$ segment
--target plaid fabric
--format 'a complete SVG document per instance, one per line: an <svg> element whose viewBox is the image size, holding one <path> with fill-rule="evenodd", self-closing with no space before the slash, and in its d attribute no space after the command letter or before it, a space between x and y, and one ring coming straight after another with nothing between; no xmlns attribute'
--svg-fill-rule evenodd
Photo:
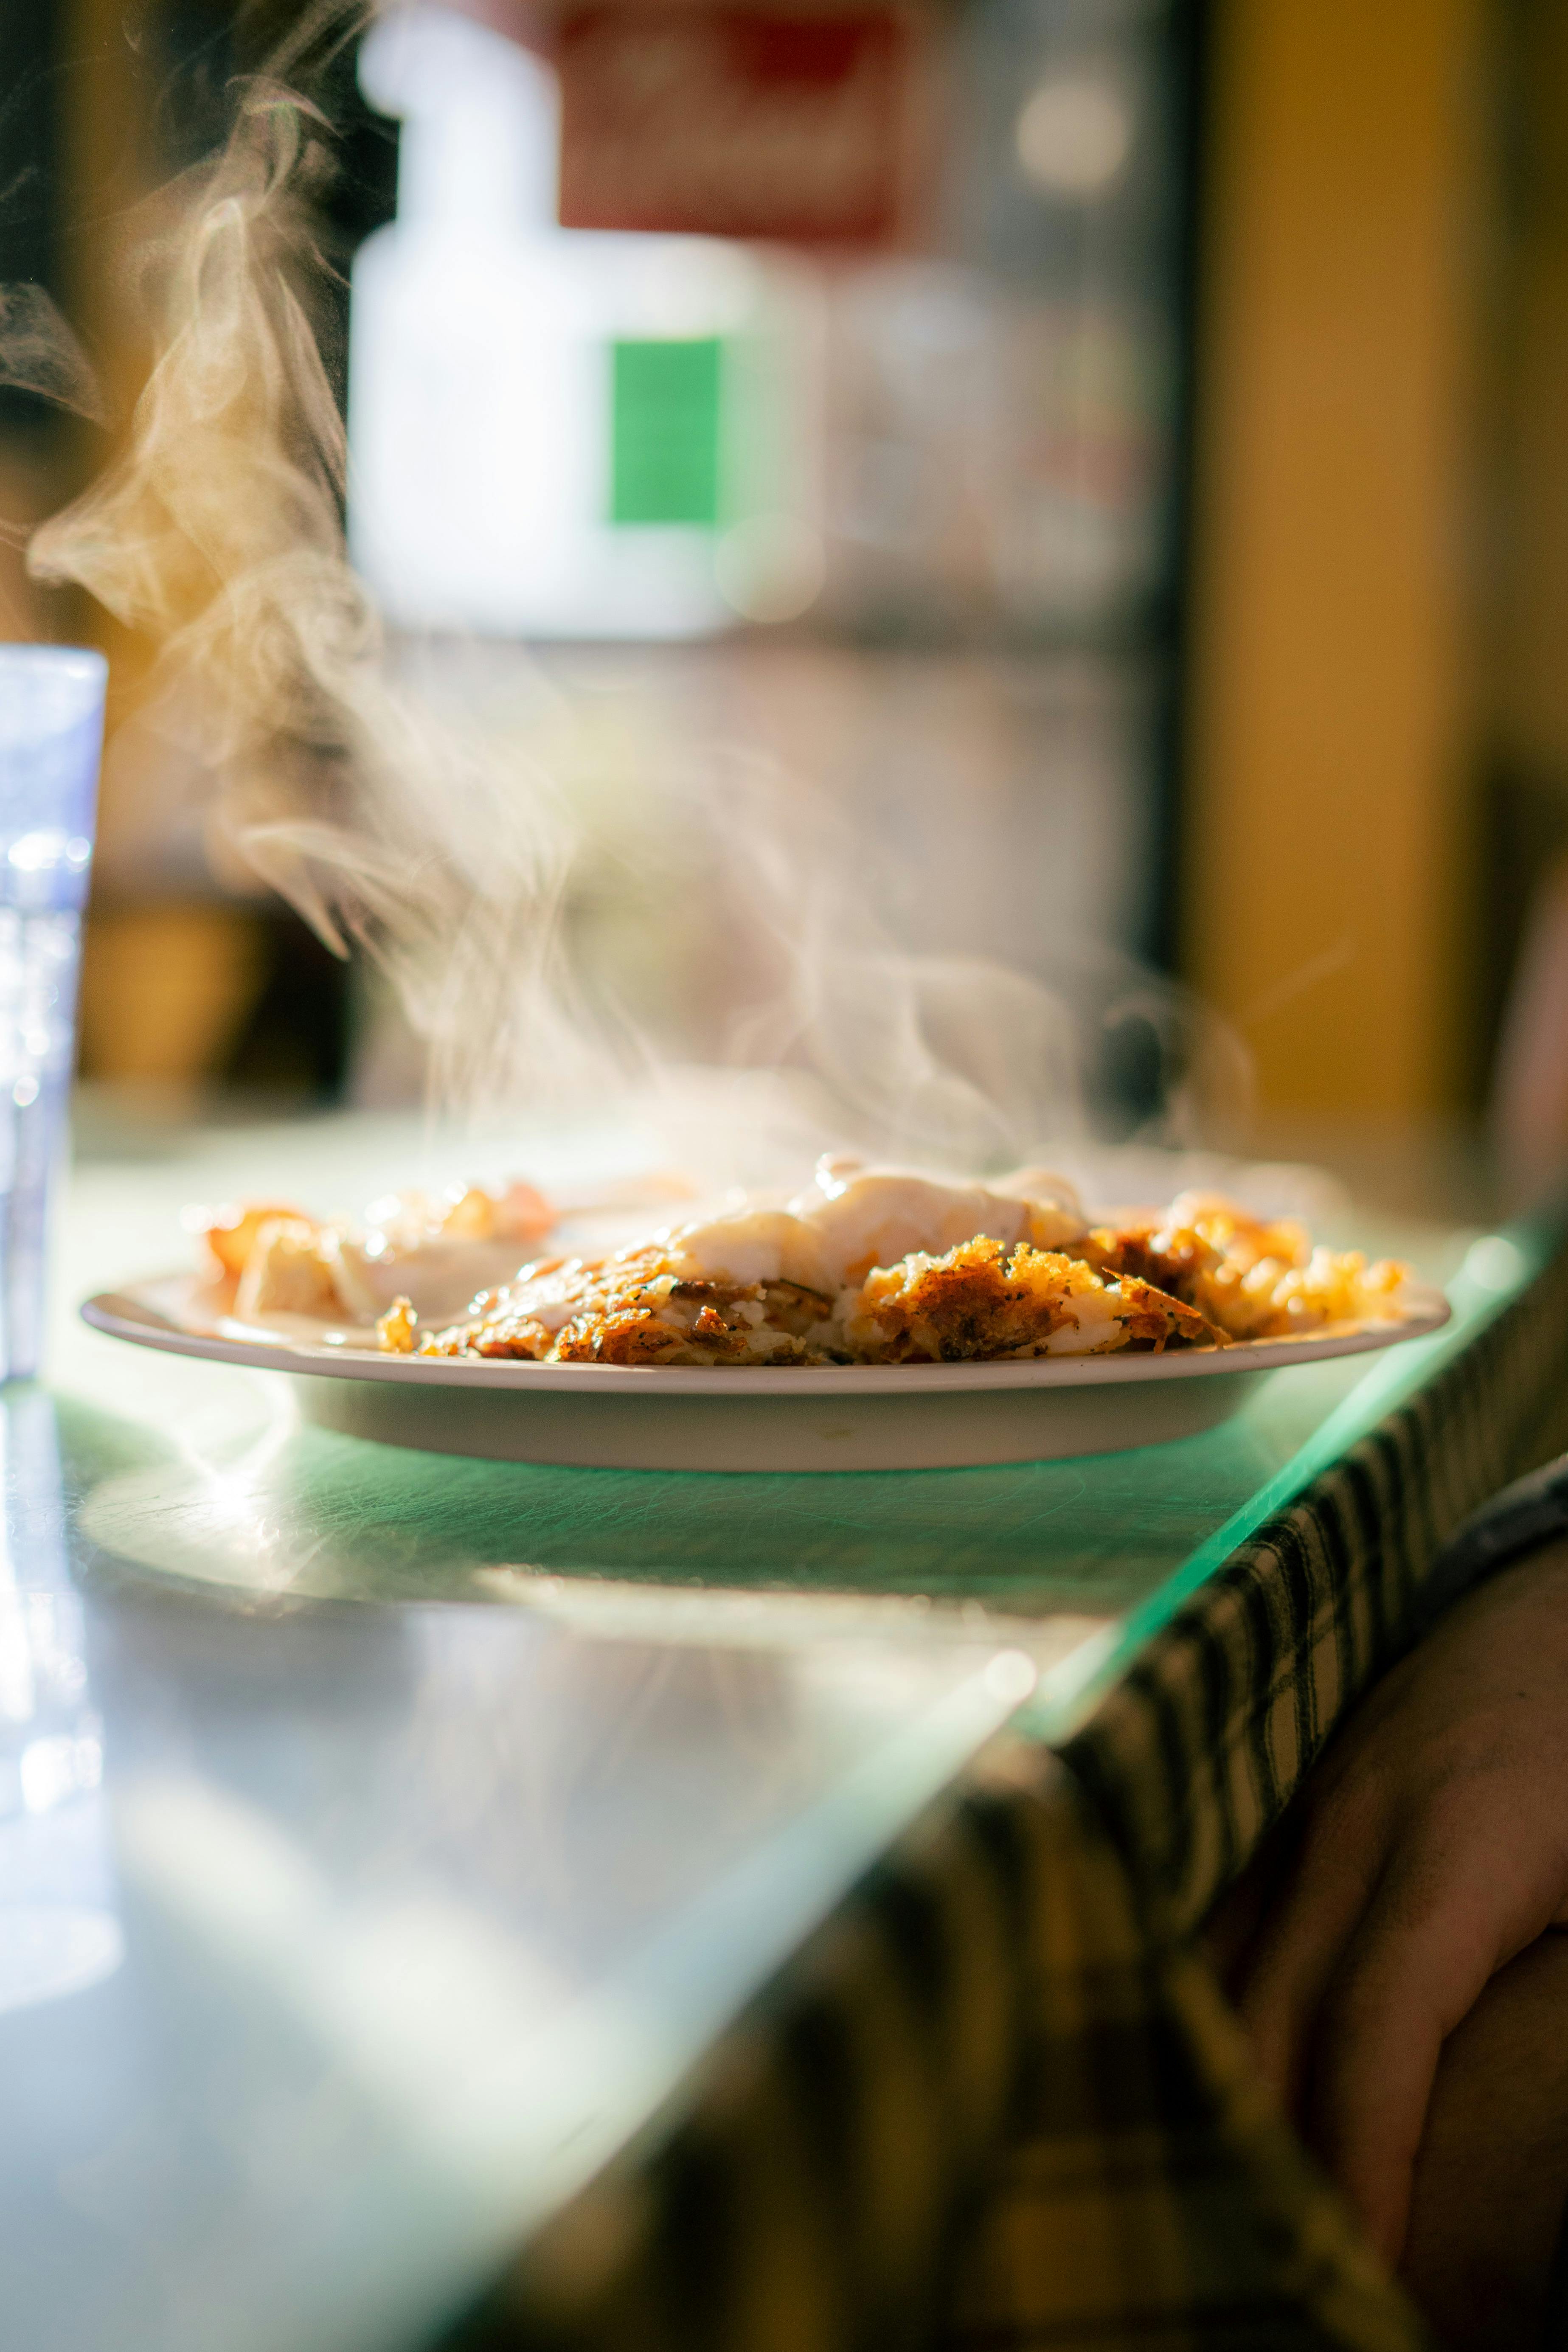
<svg viewBox="0 0 1568 2352"><path fill-rule="evenodd" d="M1251 2080L1238 2034L1201 1964L1152 1938L1126 1874L1067 1770L1053 1759L1005 1743L877 1870L716 2053L677 2127L656 2129L550 2226L449 2339L453 2351L520 2345L559 2352L914 2352L940 2332L963 2352L1131 2343L1173 2352L1258 2345L1411 2352L1421 2334Z"/></svg>
<svg viewBox="0 0 1568 2352"><path fill-rule="evenodd" d="M1563 1259L1405 1404L1202 1586L1060 1755L1006 1739L902 1842L724 2040L681 2103L536 2240L448 2339L454 2347L526 2347L543 2352L1194 2352L1257 2346L1412 2352L1426 2341L1420 2323L1253 2080L1239 2033L1190 1935L1279 1816L1342 1714L1399 1649L1425 1568L1449 1530L1489 1492L1568 1437L1568 1259Z"/></svg>
<svg viewBox="0 0 1568 2352"><path fill-rule="evenodd" d="M1568 1256L1562 1257L1410 1402L1393 1413L1209 1579L1063 1751L1170 1937L1190 1932L1278 1819L1339 1718L1406 1643L1417 1587L1438 1549L1467 1514L1510 1479L1558 1450L1568 1405Z"/></svg>

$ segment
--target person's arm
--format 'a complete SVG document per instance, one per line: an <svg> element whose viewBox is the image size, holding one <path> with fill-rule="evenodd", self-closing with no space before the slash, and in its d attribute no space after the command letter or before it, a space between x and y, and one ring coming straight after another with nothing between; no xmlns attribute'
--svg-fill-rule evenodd
<svg viewBox="0 0 1568 2352"><path fill-rule="evenodd" d="M1413 2171L1442 2044L1499 1969L1552 1925L1568 1924L1568 1539L1561 1538L1502 1567L1453 1607L1352 1716L1307 1784L1295 1856L1232 1979L1263 2067L1360 2211L1384 2256L1396 2262L1405 2238Z"/></svg>

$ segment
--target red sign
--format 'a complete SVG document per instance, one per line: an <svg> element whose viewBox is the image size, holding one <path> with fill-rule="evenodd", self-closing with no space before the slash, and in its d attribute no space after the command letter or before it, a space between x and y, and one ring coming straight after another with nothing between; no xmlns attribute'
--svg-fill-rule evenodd
<svg viewBox="0 0 1568 2352"><path fill-rule="evenodd" d="M563 90L560 221L573 227L690 232L805 242L878 242L890 238L898 224L910 111L912 37L907 15L890 8L844 15L787 15L738 8L591 5L562 17L555 51Z"/></svg>

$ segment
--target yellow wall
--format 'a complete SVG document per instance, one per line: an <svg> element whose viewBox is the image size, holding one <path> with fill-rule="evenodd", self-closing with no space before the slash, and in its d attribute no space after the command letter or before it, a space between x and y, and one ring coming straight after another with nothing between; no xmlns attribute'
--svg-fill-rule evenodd
<svg viewBox="0 0 1568 2352"><path fill-rule="evenodd" d="M1482 0L1227 0L1219 12L1206 216L1211 226L1201 344L1194 696L1185 916L1189 973L1252 1045L1265 1107L1352 1115L1422 1112L1451 1097L1463 1063L1463 866L1471 711L1463 572L1481 207L1485 61Z"/></svg>

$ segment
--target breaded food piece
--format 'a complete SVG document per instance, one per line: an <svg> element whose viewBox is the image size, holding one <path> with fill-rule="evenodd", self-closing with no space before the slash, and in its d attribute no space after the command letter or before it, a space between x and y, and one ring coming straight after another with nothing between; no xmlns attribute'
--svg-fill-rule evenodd
<svg viewBox="0 0 1568 2352"><path fill-rule="evenodd" d="M214 1207L191 1208L183 1220L188 1230L201 1236L221 1276L237 1282L262 1228L282 1218L314 1227L315 1223L304 1211L289 1203L264 1202L231 1202Z"/></svg>
<svg viewBox="0 0 1568 2352"><path fill-rule="evenodd" d="M1304 1228L1293 1221L1264 1221L1250 1216L1232 1203L1208 1195L1180 1195L1166 1212L1115 1228L1095 1228L1078 1249L1086 1261L1109 1276L1142 1278L1197 1309L1236 1341L1297 1337L1333 1325L1397 1318L1408 1269L1386 1258L1370 1265L1360 1252L1337 1253L1313 1244Z"/></svg>
<svg viewBox="0 0 1568 2352"><path fill-rule="evenodd" d="M557 1211L532 1187L519 1180L497 1192L476 1185L432 1195L418 1192L390 1194L372 1205L363 1224L342 1219L322 1222L291 1207L261 1203L187 1210L184 1223L203 1237L218 1277L236 1285L235 1309L245 1318L289 1313L337 1323L373 1325L403 1296L432 1316L459 1313L483 1286L510 1278L556 1220Z"/></svg>
<svg viewBox="0 0 1568 2352"><path fill-rule="evenodd" d="M401 1294L376 1321L379 1347L384 1353L410 1354L416 1350L417 1317L408 1297Z"/></svg>
<svg viewBox="0 0 1568 2352"><path fill-rule="evenodd" d="M835 1300L793 1281L742 1284L689 1278L654 1248L595 1262L568 1261L529 1270L523 1279L479 1302L471 1318L416 1341L418 1353L635 1366L933 1362L1016 1356L1223 1344L1223 1336L1191 1308L1136 1279L1109 1281L1067 1254L981 1238L935 1257L913 1253ZM399 1344L402 1325L383 1344Z"/></svg>
<svg viewBox="0 0 1568 2352"><path fill-rule="evenodd" d="M459 1324L419 1338L417 1353L637 1366L831 1362L831 1300L797 1284L782 1281L751 1284L693 1279L670 1265L668 1253L656 1245L595 1261L553 1261L526 1269L517 1282L475 1301L474 1313Z"/></svg>
<svg viewBox="0 0 1568 2352"><path fill-rule="evenodd" d="M892 1267L875 1269L852 1300L843 1302L843 1332L857 1361L920 1362L1223 1345L1223 1337L1201 1314L1134 1276L1110 1281L1065 1252L1038 1250L1025 1242L1007 1247L986 1237L958 1246L939 1259L916 1253Z"/></svg>
<svg viewBox="0 0 1568 2352"><path fill-rule="evenodd" d="M633 1299L579 1314L561 1333L552 1353L560 1361L595 1361L630 1366L653 1363L697 1365L818 1363L836 1360L823 1346L811 1344L814 1328L826 1326L830 1301L784 1282L744 1286L664 1276L656 1276Z"/></svg>
<svg viewBox="0 0 1568 2352"><path fill-rule="evenodd" d="M341 1314L331 1255L324 1248L321 1230L307 1219L285 1216L268 1219L258 1230L246 1258L236 1297L235 1313L242 1321L269 1315L290 1314L329 1318Z"/></svg>
<svg viewBox="0 0 1568 2352"><path fill-rule="evenodd" d="M426 1226L450 1240L481 1240L503 1237L527 1244L542 1238L557 1222L557 1211L535 1187L517 1179L499 1193L472 1184L446 1202L412 1204L423 1208Z"/></svg>

